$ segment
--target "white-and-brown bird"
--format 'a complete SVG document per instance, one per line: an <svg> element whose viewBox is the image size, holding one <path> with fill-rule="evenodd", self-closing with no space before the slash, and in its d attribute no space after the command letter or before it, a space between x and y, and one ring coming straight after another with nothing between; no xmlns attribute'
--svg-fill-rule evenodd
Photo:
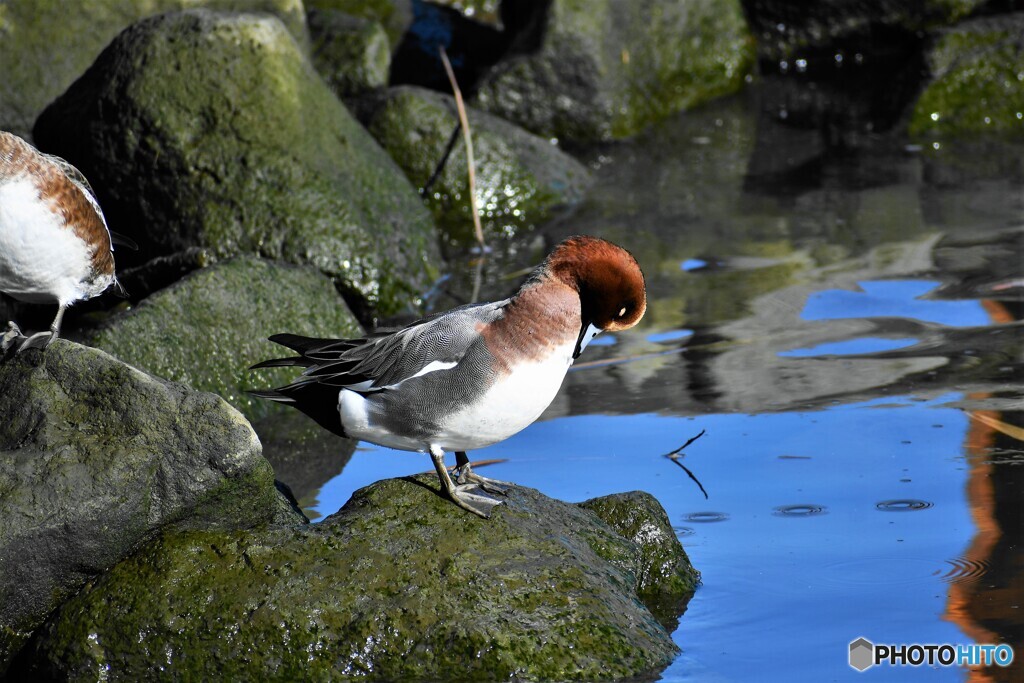
<svg viewBox="0 0 1024 683"><path fill-rule="evenodd" d="M320 339L282 333L269 338L300 355L259 363L252 367L304 366L302 376L286 386L251 394L297 407L334 433L397 449L429 453L443 488L455 504L484 518L500 500L485 494L504 494L503 484L473 473L466 451L481 448L508 438L534 422L553 400L571 364L599 331L622 331L634 327L646 310L645 280L636 259L625 249L599 238L578 235L561 242L512 297L497 302L464 306L415 322L397 332L371 335L360 339ZM455 452L460 474L454 483L444 465L444 452Z"/></svg>
<svg viewBox="0 0 1024 683"><path fill-rule="evenodd" d="M50 329L25 337L13 321L0 341L3 353L16 344L18 353L30 348L45 348L58 336L64 312L72 303L98 296L116 281L112 237L94 193L82 173L63 159L41 153L24 140L8 132L0 131L0 291L20 301L32 303L57 303L58 311Z"/></svg>

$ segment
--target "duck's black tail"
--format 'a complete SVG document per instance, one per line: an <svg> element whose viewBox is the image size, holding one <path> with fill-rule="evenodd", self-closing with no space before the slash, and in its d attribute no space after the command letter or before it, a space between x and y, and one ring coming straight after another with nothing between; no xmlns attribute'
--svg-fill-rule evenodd
<svg viewBox="0 0 1024 683"><path fill-rule="evenodd" d="M303 412L323 427L340 436L347 437L340 418L339 409L339 397L342 387L327 385L310 378L302 378L295 382L275 389L255 390L247 392L251 395L280 403L289 404ZM295 335L274 335L271 340L286 346L300 353L306 350L335 340L325 340L302 337ZM255 369L286 366L311 366L314 362L303 357L274 359L255 364L249 369Z"/></svg>

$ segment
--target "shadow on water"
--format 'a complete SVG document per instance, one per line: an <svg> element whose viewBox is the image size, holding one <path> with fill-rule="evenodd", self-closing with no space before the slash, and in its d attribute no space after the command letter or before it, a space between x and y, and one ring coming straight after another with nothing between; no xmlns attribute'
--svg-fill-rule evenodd
<svg viewBox="0 0 1024 683"><path fill-rule="evenodd" d="M508 441L471 455L504 460L487 473L572 501L630 489L646 489L661 499L704 582L674 633L683 653L661 680L755 680L771 669L791 681L856 679L846 660L848 643L861 635L876 643L1011 643L1019 656L1012 668L983 671L992 680L1020 680L1024 669L1023 571L1024 359L1024 154L1015 146L914 145L868 132L840 154L820 144L820 130L780 127L773 98L761 100L757 88L665 123L634 140L593 151L596 186L574 216L494 256L485 264L482 299L506 296L554 242L571 233L593 233L628 246L645 270L650 300L647 314L637 329L600 337L582 357L542 420ZM360 444L340 475L328 468L295 493L322 515L338 509L354 489L384 478L430 469L428 457ZM471 290L473 267L455 268L429 303L438 310L464 301ZM685 450L685 463L707 488L709 499L664 454L704 428L708 434ZM964 680L975 675L965 668L889 670L890 675Z"/></svg>

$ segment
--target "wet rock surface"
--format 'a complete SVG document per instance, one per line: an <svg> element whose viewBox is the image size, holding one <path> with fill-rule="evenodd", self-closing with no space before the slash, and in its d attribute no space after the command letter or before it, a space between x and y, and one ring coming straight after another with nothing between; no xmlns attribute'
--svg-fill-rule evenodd
<svg viewBox="0 0 1024 683"><path fill-rule="evenodd" d="M872 36L880 39L884 36L907 38L918 32L950 24L967 16L982 4L984 0L925 0L917 2L904 2L900 0L830 0L812 3L795 3L784 0L741 0L746 14L757 37L759 55L770 61L790 58L804 50L825 47L834 47L862 42L872 43Z"/></svg>
<svg viewBox="0 0 1024 683"><path fill-rule="evenodd" d="M649 572L642 547L618 534L586 508L549 499L532 489L514 487L489 521L470 517L439 495L434 475L386 480L356 492L343 509L316 527L287 527L248 532L193 531L169 533L119 565L69 602L51 622L32 650L31 672L63 679L83 677L99 669L118 679L238 678L280 680L356 677L367 680L609 680L650 671L668 663L678 650L666 632L636 598L637 583L668 585L694 573L680 564L677 575ZM631 507L627 497L610 506ZM615 514L626 521L634 513Z"/></svg>
<svg viewBox="0 0 1024 683"><path fill-rule="evenodd" d="M33 132L41 148L69 159L91 180L111 227L138 241L140 260L173 253L192 247L206 247L218 258L246 252L295 263L312 264L335 279L362 315L393 314L414 302L436 276L437 247L432 220L403 174L330 92L281 23L269 15L227 14L197 10L164 15L141 21L118 36L83 77L41 115Z"/></svg>
<svg viewBox="0 0 1024 683"><path fill-rule="evenodd" d="M360 337L363 331L330 280L312 267L284 264L243 256L200 269L172 285L153 294L129 312L114 317L91 336L90 343L153 375L188 384L195 389L217 393L250 419L268 415L273 404L247 396L247 390L277 386L291 381L299 373L290 368L250 373L249 366L266 359L290 355L289 350L266 340L270 335L284 332L334 338Z"/></svg>
<svg viewBox="0 0 1024 683"><path fill-rule="evenodd" d="M753 66L754 46L738 0L702 0L684 3L553 0L545 18L515 41L505 62L496 66L480 88L476 105L542 135L580 143L629 136L665 116L740 89Z"/></svg>
<svg viewBox="0 0 1024 683"><path fill-rule="evenodd" d="M652 495L641 491L634 491L591 499L579 505L594 513L621 535L635 544L637 551L630 564L637 581L636 590L640 599L670 633L675 630L680 615L699 582L700 574L691 564L678 539L664 508Z"/></svg>
<svg viewBox="0 0 1024 683"><path fill-rule="evenodd" d="M589 185L589 172L583 165L551 143L495 116L469 107L466 112L473 138L476 189L485 236L489 239L507 240L544 222L578 202ZM472 239L473 225L468 184L466 150L453 97L413 86L399 86L363 101L356 110L369 131L399 165L417 188L427 188L424 199L449 242L465 244ZM453 135L457 136L449 153L448 146Z"/></svg>
<svg viewBox="0 0 1024 683"><path fill-rule="evenodd" d="M154 378L99 351L58 339L43 353L32 351L0 362L0 530L0 672L46 616L90 580L166 528L199 529L252 527L276 518L301 521L275 489L272 468L262 456L256 435L241 415L216 396Z"/></svg>

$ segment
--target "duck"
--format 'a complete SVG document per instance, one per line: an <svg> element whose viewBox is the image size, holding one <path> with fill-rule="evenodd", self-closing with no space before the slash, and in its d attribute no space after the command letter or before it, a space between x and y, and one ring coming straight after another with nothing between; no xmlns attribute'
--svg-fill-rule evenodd
<svg viewBox="0 0 1024 683"><path fill-rule="evenodd" d="M626 249L598 237L577 235L560 242L511 297L500 301L465 305L426 317L393 332L375 333L356 339L315 338L286 333L270 335L269 340L299 355L257 362L251 369L291 366L306 368L295 381L275 389L252 391L254 396L296 407L332 433L390 448L430 454L443 491L460 508L486 519L507 493L509 483L483 477L473 471L467 453L503 441L532 424L553 401L570 366L598 333L623 331L636 325L646 310L646 282L637 260ZM455 453L454 482L444 464L445 453Z"/></svg>
<svg viewBox="0 0 1024 683"><path fill-rule="evenodd" d="M65 312L74 303L98 296L116 283L113 238L94 192L83 174L64 159L42 153L20 137L0 130L0 291L21 302L58 304L57 312L50 329L25 337L13 320L0 338L0 350L5 354L13 347L19 354L31 348L45 349L58 337Z"/></svg>

